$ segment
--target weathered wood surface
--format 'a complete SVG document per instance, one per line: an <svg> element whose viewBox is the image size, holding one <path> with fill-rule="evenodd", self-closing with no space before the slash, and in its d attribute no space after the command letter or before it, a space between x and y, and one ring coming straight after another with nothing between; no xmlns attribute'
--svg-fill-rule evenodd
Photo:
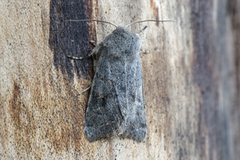
<svg viewBox="0 0 240 160"><path fill-rule="evenodd" d="M236 0L173 1L141 0L121 0L117 1L105 0L69 0L22 1L1 0L0 5L0 149L0 159L122 159L227 159L239 159L240 155L240 17L240 2ZM73 61L65 57L64 52L77 56L84 55L93 47L87 43L90 39L99 42L109 33L113 30L113 26L97 23L76 23L63 21L67 19L84 19L86 18L99 19L121 24L127 24L133 21L145 19L172 19L175 23L150 23L138 24L130 28L138 33L146 24L149 28L141 35L144 49L149 50L157 48L153 53L142 56L142 61L146 107L147 135L141 144L128 139L113 138L90 143L86 140L83 129L85 113L89 91L79 97L78 92L87 87L90 83L93 74L91 58L80 61Z"/></svg>

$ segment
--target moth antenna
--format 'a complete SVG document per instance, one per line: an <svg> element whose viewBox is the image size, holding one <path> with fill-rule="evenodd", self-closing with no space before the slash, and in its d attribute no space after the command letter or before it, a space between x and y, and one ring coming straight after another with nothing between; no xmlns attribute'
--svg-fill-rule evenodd
<svg viewBox="0 0 240 160"><path fill-rule="evenodd" d="M71 20L65 20L68 21L76 22L83 21L95 21L99 22L106 23L110 24L116 27L117 29L117 27L118 26L113 23L101 20L85 19L83 20L73 20L69 19Z"/></svg>
<svg viewBox="0 0 240 160"><path fill-rule="evenodd" d="M153 22L175 22L172 20L141 20L143 21L138 21L131 23L125 26L128 27L134 24L139 23L152 21Z"/></svg>

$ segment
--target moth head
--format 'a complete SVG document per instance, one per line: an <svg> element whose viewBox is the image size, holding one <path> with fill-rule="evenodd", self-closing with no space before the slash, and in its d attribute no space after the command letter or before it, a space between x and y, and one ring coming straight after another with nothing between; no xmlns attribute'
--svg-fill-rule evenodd
<svg viewBox="0 0 240 160"><path fill-rule="evenodd" d="M171 20L145 20L133 22L125 26L126 25L120 25L118 26L113 23L101 20L86 19L84 20L65 20L75 22L80 21L85 22L89 21L94 21L111 24L112 25L116 27L116 28L111 34L106 37L105 38L101 44L106 50L110 56L112 56L116 58L129 59L131 59L135 57L139 53L141 45L141 41L139 37L136 33L132 32L126 28L137 23L150 22L174 22Z"/></svg>
<svg viewBox="0 0 240 160"><path fill-rule="evenodd" d="M130 59L135 57L139 53L141 45L141 40L139 36L135 33L129 30L126 26L122 25L119 25L112 33L105 38L103 42L103 46L107 47L110 55L121 59Z"/></svg>

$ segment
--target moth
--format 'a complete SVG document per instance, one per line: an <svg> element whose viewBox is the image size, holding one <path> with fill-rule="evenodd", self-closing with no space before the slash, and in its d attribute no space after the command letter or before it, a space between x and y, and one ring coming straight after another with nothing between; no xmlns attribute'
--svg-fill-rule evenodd
<svg viewBox="0 0 240 160"><path fill-rule="evenodd" d="M143 140L146 134L147 128L145 114L145 106L143 88L143 82L141 61L140 57L141 39L137 34L129 30L127 27L133 24L148 21L157 21L155 20L147 20L143 21L137 21L126 26L122 25L117 26L109 22L101 21L100 22L110 23L116 27L116 29L112 33L105 37L103 41L95 47L87 57L94 54L98 56L96 60L97 63L93 80L91 86L91 90L85 117L85 124L84 128L86 137L90 142L100 139L116 135L132 139L139 142ZM68 20L71 21L100 21L98 20ZM79 57L81 58L67 56L74 59L82 59L86 57Z"/></svg>

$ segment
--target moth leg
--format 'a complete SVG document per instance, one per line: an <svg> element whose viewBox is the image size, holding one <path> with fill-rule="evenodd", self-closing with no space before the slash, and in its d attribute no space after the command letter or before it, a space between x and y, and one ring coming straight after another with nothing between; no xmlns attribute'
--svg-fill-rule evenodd
<svg viewBox="0 0 240 160"><path fill-rule="evenodd" d="M95 53L97 56L99 49L102 47L99 45L95 46L95 45L93 40L91 40L90 43L96 47L94 47L94 48L90 53L85 56L81 57L76 57L67 55L65 56L71 59L78 60L80 60L85 58L89 58L89 57L94 55ZM78 91L79 95L83 94L85 92L91 88L91 85L85 89L81 91ZM94 61L96 61L94 64L94 72L95 70L96 66L95 68L95 64L96 62L97 64L97 60Z"/></svg>
<svg viewBox="0 0 240 160"><path fill-rule="evenodd" d="M140 54L141 58L143 54L148 54L158 50L159 49L155 48L151 50L144 50L142 47L140 50L141 53ZM146 30L147 26L145 26L138 34L140 35L142 33Z"/></svg>
<svg viewBox="0 0 240 160"><path fill-rule="evenodd" d="M71 59L79 60L83 59L88 58L94 54L95 52L95 50L96 46L90 53L85 56L81 57L70 56L66 54L67 57Z"/></svg>
<svg viewBox="0 0 240 160"><path fill-rule="evenodd" d="M94 40L90 40L90 42L89 43L95 47L96 47L95 42Z"/></svg>
<svg viewBox="0 0 240 160"><path fill-rule="evenodd" d="M65 54L66 56L67 57L71 59L78 60L79 60L83 59L88 58L94 54L97 54L100 48L100 45L98 45L95 47L94 48L90 53L85 56L81 57L70 56L70 55Z"/></svg>
<svg viewBox="0 0 240 160"><path fill-rule="evenodd" d="M144 32L142 31L146 31L144 30L148 27L146 26L137 34L141 35L140 34Z"/></svg>
<svg viewBox="0 0 240 160"><path fill-rule="evenodd" d="M144 54L148 54L156 50L157 49L149 50L145 50L142 48L140 48L140 57L144 56L142 55ZM145 26L138 34L140 35L141 34L146 30L147 26Z"/></svg>
<svg viewBox="0 0 240 160"><path fill-rule="evenodd" d="M85 89L81 91L78 91L79 95L80 95L87 91L91 88L91 85Z"/></svg>
<svg viewBox="0 0 240 160"><path fill-rule="evenodd" d="M144 54L149 54L155 51L159 51L159 49L157 47L151 50L144 50L142 47L140 50L140 54L141 58Z"/></svg>

